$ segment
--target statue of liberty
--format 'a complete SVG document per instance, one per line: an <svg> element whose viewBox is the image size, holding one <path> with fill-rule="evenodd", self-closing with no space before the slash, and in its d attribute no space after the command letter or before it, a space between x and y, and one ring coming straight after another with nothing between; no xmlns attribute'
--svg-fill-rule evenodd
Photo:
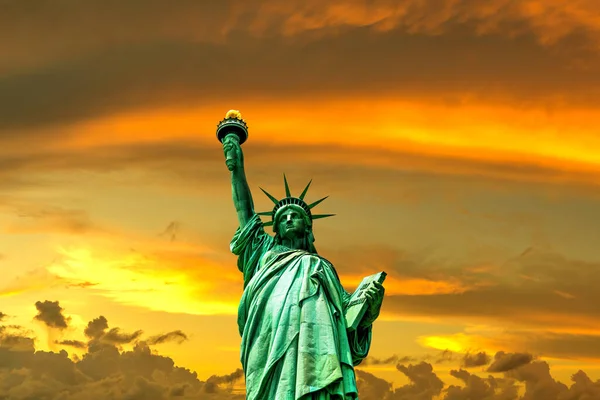
<svg viewBox="0 0 600 400"><path fill-rule="evenodd" d="M308 204L305 199L310 182L298 197L292 196L284 174L285 197L280 200L261 189L275 205L272 211L256 214L245 172L241 145L247 138L247 126L238 111L232 110L218 126L218 137L222 141L228 168L231 174L233 200L237 213L239 224L230 245L231 252L238 257L238 268L243 273L244 288L238 311L238 324L241 337L241 361L245 375L247 400L356 400L358 396L354 368L368 355L372 337L372 324L378 317L385 290L379 280L372 282L364 289L365 310L354 328L349 327L345 316L353 295L344 290L334 266L319 254L314 246L313 221L333 214L314 215L311 210L326 198ZM264 227L273 225L274 236L267 234ZM262 222L260 215L272 217L270 221Z"/></svg>

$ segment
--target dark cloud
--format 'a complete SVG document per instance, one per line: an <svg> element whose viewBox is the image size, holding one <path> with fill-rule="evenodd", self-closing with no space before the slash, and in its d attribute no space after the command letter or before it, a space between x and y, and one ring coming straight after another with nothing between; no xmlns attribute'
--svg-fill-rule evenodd
<svg viewBox="0 0 600 400"><path fill-rule="evenodd" d="M436 364L440 364L448 362L452 362L455 358L455 354L452 351L448 350L443 350L438 356L434 363Z"/></svg>
<svg viewBox="0 0 600 400"><path fill-rule="evenodd" d="M374 272L366 266L376 265L406 287L389 287L382 308L383 312L402 318L427 315L449 320L469 321L475 323L502 324L506 328L500 335L473 334L473 343L487 343L494 348L500 348L557 358L597 360L600 356L600 336L596 334L600 311L598 293L594 283L600 279L600 268L596 262L587 262L568 258L547 248L534 246L507 258L481 262L489 268L481 270L475 268L478 264L467 258L462 261L452 258L433 257L434 251L430 249L409 252L384 246L372 247L362 245L351 248L326 249L327 258L335 261L337 270L350 274L365 274ZM424 279L433 282L446 282L463 288L453 293L410 293L407 281L412 279ZM467 355L462 361L465 368L486 365L491 361L485 353ZM393 294L394 290L407 291L407 295ZM500 366L498 360L490 370L495 370ZM531 357L524 354L522 358L529 361ZM435 363L436 358L428 358L428 362Z"/></svg>
<svg viewBox="0 0 600 400"><path fill-rule="evenodd" d="M105 332L108 327L108 322L104 315L96 318L91 321L89 321L84 331L84 333L88 338L93 339L99 339Z"/></svg>
<svg viewBox="0 0 600 400"><path fill-rule="evenodd" d="M444 391L445 393L444 400L515 400L519 398L518 393L518 387L513 380L498 378L491 376L487 378L482 378L467 371L462 370L452 370L449 374L463 382L464 386L449 385Z"/></svg>
<svg viewBox="0 0 600 400"><path fill-rule="evenodd" d="M356 379L357 387L360 399L379 399L383 400L391 398L392 386L389 382L363 370L357 369L356 372Z"/></svg>
<svg viewBox="0 0 600 400"><path fill-rule="evenodd" d="M18 2L3 2L0 23L3 31L13 33L3 43L12 57L25 56L19 48L28 45L38 55L47 58L53 56L62 57L83 52L87 49L100 49L116 45L158 40L159 39L209 42L222 42L232 36L226 34L237 30L252 34L263 39L274 36L290 36L309 31L314 38L338 35L354 27L369 26L373 31L398 30L415 35L441 36L459 25L464 25L472 36L497 35L509 37L535 35L538 41L546 45L560 44L559 39L579 33L581 39L597 40L593 33L597 27L595 20L584 17L597 11L597 5L592 1L581 1L567 7L556 7L556 0L537 5L534 13L529 5L502 0L494 0L485 5L473 0L449 1L445 0L428 3L410 0L399 3L391 1L332 1L325 3L314 1L303 2L291 1L283 5L275 0L225 0L220 2L183 0L176 5L164 0L131 1L125 4L119 2L94 0L64 2L65 8L57 8L45 3L39 3L33 8ZM25 17L34 32L21 30ZM64 28L56 31L50 21L54 21Z"/></svg>
<svg viewBox="0 0 600 400"><path fill-rule="evenodd" d="M168 391L168 388L166 388L162 385L158 383L151 381L146 378L142 377L136 377L133 386L125 394L125 398L135 400L160 400L165 399L165 395Z"/></svg>
<svg viewBox="0 0 600 400"><path fill-rule="evenodd" d="M102 336L102 340L110 343L117 344L127 344L132 342L138 339L143 333L143 331L139 330L132 333L127 333L121 332L120 328L112 328Z"/></svg>
<svg viewBox="0 0 600 400"><path fill-rule="evenodd" d="M506 372L517 368L523 365L531 363L534 359L533 355L525 353L507 353L500 351L495 354L493 361L486 371L491 372Z"/></svg>
<svg viewBox="0 0 600 400"><path fill-rule="evenodd" d="M38 314L34 318L39 321L43 322L44 324L50 328L56 328L62 330L66 329L71 318L63 316L63 308L60 306L58 301L49 301L47 300L43 302L39 301L38 300L35 304Z"/></svg>
<svg viewBox="0 0 600 400"><path fill-rule="evenodd" d="M585 372L580 370L573 375L571 379L573 383L569 389L569 396L563 396L563 397L576 400L593 399L600 399L600 379L594 382L589 378Z"/></svg>
<svg viewBox="0 0 600 400"><path fill-rule="evenodd" d="M176 341L181 344L182 342L188 340L187 335L183 332L179 330L175 330L177 331L172 331L164 334L152 336L146 340L149 345L154 345L164 343L170 341Z"/></svg>
<svg viewBox="0 0 600 400"><path fill-rule="evenodd" d="M210 392L206 390L206 383L198 380L196 374L184 368L176 367L170 358L152 354L147 346L139 344L130 352L120 352L113 348L106 348L97 353L87 354L79 361L71 361L64 350L59 353L37 351L28 353L29 357L14 363L10 368L0 369L0 395L10 399L47 398L71 400L88 399L166 399L169 393L184 399L201 398L206 393L211 393L213 399L243 399L243 395L233 395L230 390L211 385Z"/></svg>
<svg viewBox="0 0 600 400"><path fill-rule="evenodd" d="M222 37L221 30L229 18L232 2L226 0L221 2L182 0L176 7L164 0L133 1L126 4L122 2L89 0L79 1L67 0L62 8L50 3L37 3L32 7L20 2L3 2L0 6L0 32L11 32L10 36L1 35L3 47L9 56L0 65L0 71L10 70L11 67L32 68L48 61L73 58L86 53L104 50L116 46L154 41L168 40L199 41L204 42ZM60 25L62 30L53 30L51 20ZM23 30L24 23L29 29Z"/></svg>
<svg viewBox="0 0 600 400"><path fill-rule="evenodd" d="M219 391L219 385L225 385L231 389L229 390L233 390L233 384L239 381L244 379L244 374L243 370L238 368L233 373L221 376L214 375L208 378L204 389L206 393L215 393Z"/></svg>
<svg viewBox="0 0 600 400"><path fill-rule="evenodd" d="M329 35L316 35L312 32L300 32L293 36L282 36L276 26L274 34L252 35L241 25L232 27L227 35L210 41L211 32L223 32L231 18L251 21L267 15L271 22L285 22L285 18L269 18L269 8L260 13L261 5L253 7L239 3L223 2L220 6L190 3L175 7L166 2L153 1L151 6L141 5L135 14L131 5L85 1L64 9L63 14L44 6L30 8L10 7L10 12L2 12L6 39L3 48L12 49L16 59L25 47L30 54L41 48L47 56L25 69L12 69L0 77L0 131L6 136L15 128L67 123L142 107L186 105L228 99L235 92L236 98L277 97L296 98L328 95L391 95L408 98L420 97L445 98L450 102L459 102L462 95L469 93L475 98L490 99L506 97L527 104L550 98L566 98L570 103L597 104L600 94L596 60L588 51L586 61L595 68L573 68L573 55L548 51L530 31L512 38L499 30L494 34L478 34L477 25L458 19L446 19L442 33L433 35L426 29L411 30L402 23L387 31L374 31L372 27L352 24ZM29 18L27 37L15 34L14 24ZM586 35L572 35L561 48L573 49ZM47 23L34 21L61 20L64 30L42 29ZM424 10L414 4L405 11L426 17ZM62 57L52 57L49 48L58 49ZM315 3L307 7L318 13L322 6ZM10 53L5 64L19 65L18 59L11 62ZM509 28L519 24L507 17ZM394 16L394 6L383 6ZM243 8L244 12L236 13L233 7ZM440 10L434 6L430 11L436 13ZM126 15L136 16L125 22Z"/></svg>
<svg viewBox="0 0 600 400"><path fill-rule="evenodd" d="M386 295L382 310L397 315L431 315L466 318L473 320L501 320L508 324L521 324L539 329L536 334L521 332L514 326L514 339L539 353L563 357L599 357L598 337L592 334L584 335L581 329L593 330L600 313L597 290L592 283L600 280L600 269L597 263L575 260L542 248L535 248L497 264L493 271L496 275L482 274L456 262L447 260L439 262L412 257L399 253L396 261L383 268L391 275L402 277L416 277L453 282L459 282L467 288L465 292L442 294ZM567 333L575 329L580 330L576 335ZM559 328L561 333L550 333Z"/></svg>
<svg viewBox="0 0 600 400"><path fill-rule="evenodd" d="M21 351L26 351L34 348L34 340L24 333L19 330L15 332L9 332L5 327L1 327L3 328L0 332L0 347L10 350Z"/></svg>
<svg viewBox="0 0 600 400"><path fill-rule="evenodd" d="M489 288L477 288L463 293L449 294L409 295L405 296L395 295L389 295L383 305L386 311L399 315L437 315L449 317L459 317L476 319L499 318L511 323L524 323L531 326L554 328L566 328L575 329L579 327L590 328L590 319L598 313L597 307L589 305L583 309L578 308L579 300L573 304L565 304L566 300L546 289L538 288L529 291L524 288L498 286ZM556 321L547 321L548 310L554 310L551 314L555 316ZM561 315L565 317L572 316L569 320L560 320ZM550 304L557 304L558 308L552 308Z"/></svg>
<svg viewBox="0 0 600 400"><path fill-rule="evenodd" d="M551 377L549 365L541 360L521 365L505 373L505 377L501 378L490 376L486 378L482 378L463 370L451 370L451 375L463 382L464 386L460 387L452 385L445 389L446 394L443 400L588 400L600 399L600 380L593 382L583 371L579 371L571 377L573 384L569 387ZM525 383L523 396L518 396L518 383Z"/></svg>
<svg viewBox="0 0 600 400"><path fill-rule="evenodd" d="M185 87L185 80L176 77L182 74L192 79L189 83L198 96L205 97L210 86L211 70L215 70L226 55L216 47L200 44L168 43L153 43L134 48L114 49L79 60L49 67L43 70L0 77L0 109L0 118L8 118L0 127L5 137L9 129L37 125L50 125L81 120L110 114L119 110L133 109L144 106L163 105L168 101L159 94L170 97L172 101L184 104L191 94ZM59 92L63 107L56 107L56 97ZM12 104L5 96L9 93L14 96ZM181 92L177 97L166 94L173 91ZM218 86L212 83L214 92ZM117 90L118 85L122 87L121 91ZM154 79L159 79L154 83L150 81ZM197 75L191 72L196 69Z"/></svg>
<svg viewBox="0 0 600 400"><path fill-rule="evenodd" d="M474 35L500 35L509 37L528 36L535 36L539 43L549 46L560 44L562 39L574 45L573 36L592 43L590 50L598 45L597 31L599 27L597 21L585 17L599 10L597 3L592 0L581 1L569 7L559 7L563 2L551 0L543 3L520 2L516 3L505 0L491 0L484 5L476 0L421 2L417 0L407 0L400 3L392 1L374 1L370 2L335 0L327 3L312 1L305 2L291 1L283 6L275 0L262 0L258 2L245 2L248 9L253 9L255 18L249 26L260 32L271 33L275 31L291 35L307 31L317 31L317 35L338 35L345 27L360 26L371 26L378 31L385 31L397 28L413 34L445 35L458 25L469 27ZM254 8L257 3L262 6L258 9Z"/></svg>
<svg viewBox="0 0 600 400"><path fill-rule="evenodd" d="M436 354L428 354L418 357L405 355L405 356L393 355L387 358L377 358L369 356L362 361L361 366L382 365L394 365L398 366L410 363L429 362L431 361L435 364L440 364L453 361L455 358L456 354L448 350L444 350Z"/></svg>
<svg viewBox="0 0 600 400"><path fill-rule="evenodd" d="M61 341L57 341L54 343L61 345L68 346L80 349L85 349L88 345L84 342L76 340L63 340Z"/></svg>
<svg viewBox="0 0 600 400"><path fill-rule="evenodd" d="M7 318L7 314L6 314L2 312L0 312L0 322L1 322L5 319Z"/></svg>
<svg viewBox="0 0 600 400"><path fill-rule="evenodd" d="M556 381L551 375L549 365L545 362L537 362L533 363L529 363L518 368L510 370L506 375L526 384L526 392L523 397L527 400L546 400L564 398L569 398L568 394L570 390L565 384Z"/></svg>
<svg viewBox="0 0 600 400"><path fill-rule="evenodd" d="M416 399L431 399L435 396L439 395L444 387L444 383L439 379L433 370L431 364L425 362L421 362L415 365L411 364L407 366L398 364L397 369L405 375L409 379L411 383L399 388L394 391L394 396L397 398L409 398L413 397Z"/></svg>
<svg viewBox="0 0 600 400"><path fill-rule="evenodd" d="M169 224L165 229L159 236L169 238L170 241L175 241L176 239L181 226L181 223L177 221L173 221L169 223Z"/></svg>
<svg viewBox="0 0 600 400"><path fill-rule="evenodd" d="M486 365L491 362L491 357L484 352L479 352L474 354L466 353L463 358L463 366L466 368L476 367Z"/></svg>
<svg viewBox="0 0 600 400"><path fill-rule="evenodd" d="M600 335L579 333L575 334L547 332L542 331L534 332L523 332L515 329L514 331L507 331L506 340L519 341L526 344L528 349L537 354L543 354L549 357L571 359L569 358L598 360L599 354L596 350L600 344Z"/></svg>
<svg viewBox="0 0 600 400"><path fill-rule="evenodd" d="M369 356L364 359L361 364L363 367L371 365L395 365L399 363L405 363L417 361L415 357L405 356L401 357L397 355L394 355L384 359L382 359Z"/></svg>
<svg viewBox="0 0 600 400"><path fill-rule="evenodd" d="M96 283L89 282L85 281L87 282L75 283L70 283L66 285L67 288L74 287L85 288L95 286L98 284Z"/></svg>
<svg viewBox="0 0 600 400"><path fill-rule="evenodd" d="M405 364L418 361L415 357L408 356L404 356L402 357L397 357L397 358L394 363L397 364ZM386 361L388 360L383 360Z"/></svg>
<svg viewBox="0 0 600 400"><path fill-rule="evenodd" d="M12 368L15 366L25 362L29 362L31 356L35 350L35 343L34 339L21 329L12 329L9 327L0 325L0 370L3 368Z"/></svg>
<svg viewBox="0 0 600 400"><path fill-rule="evenodd" d="M82 357L70 357L64 349L57 353L36 350L34 346L35 341L23 331L14 327L0 326L0 398L20 400L33 399L76 400L141 399L145 400L170 398L193 399L202 398L218 400L230 399L243 400L243 395L233 393L232 383L241 376L241 372L237 371L227 376L215 376L209 379L210 383L200 381L195 373L185 368L177 367L171 358L154 354L146 342L137 340L131 351L120 350L112 344L102 341L106 336L109 340L123 342L126 338L115 328L108 330L108 322L105 317L99 317L89 322L85 332L89 339L88 350ZM80 348L86 347L84 343L73 340L64 340L58 344ZM91 347L95 342L102 342L101 346ZM181 335L186 336L180 331L175 331ZM161 335L167 337L173 335Z"/></svg>
<svg viewBox="0 0 600 400"><path fill-rule="evenodd" d="M155 345L165 343L171 341L175 341L180 344L189 339L188 337L182 330L176 330L161 334L151 336L146 339L142 340L143 330L138 330L131 333L122 332L121 328L115 327L109 329L108 321L103 315L88 322L84 332L85 336L89 339L87 346L90 353L105 349L116 349L120 346L133 343L143 343L146 345ZM61 344L77 347L81 346L82 342L76 341L63 341Z"/></svg>
<svg viewBox="0 0 600 400"><path fill-rule="evenodd" d="M45 398L59 400L86 400L91 398L100 400L141 399L145 400L178 398L183 399L242 400L245 396L236 389L236 385L243 382L243 372L240 368L229 374L212 376L205 381L199 380L196 373L185 368L176 366L171 358L159 355L151 349L146 341L136 341L131 351L120 350L112 344L107 343L95 349L91 349L81 357L71 356L64 350L57 352L35 351L34 340L17 327L0 326L0 398L20 400ZM573 375L570 387L554 380L550 374L548 363L536 361L524 364L513 361L510 367L502 368L505 377L480 377L463 370L452 370L449 374L462 382L462 386L451 385L445 386L433 370L432 364L422 361L415 364L399 364L396 368L410 380L408 384L394 388L391 383L359 368L356 372L358 389L362 400L432 400L438 396L444 400L595 400L600 398L600 380L593 382L582 370ZM89 322L85 330L85 335L93 341L98 341L110 331L106 317L99 317ZM517 355L499 352L495 358L497 362ZM407 361L406 357L395 356L380 362ZM62 344L80 347L81 342L66 340ZM518 383L524 383L524 396L518 396ZM169 337L165 334L154 337Z"/></svg>

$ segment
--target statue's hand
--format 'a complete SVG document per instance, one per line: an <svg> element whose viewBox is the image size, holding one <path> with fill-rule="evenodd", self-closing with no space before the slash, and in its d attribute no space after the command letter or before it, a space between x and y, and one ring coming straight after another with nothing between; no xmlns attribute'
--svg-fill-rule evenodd
<svg viewBox="0 0 600 400"><path fill-rule="evenodd" d="M239 141L234 138L227 136L223 141L223 148L226 159L226 164L229 170L232 171L243 167L243 153ZM228 156L232 156L232 158L228 158Z"/></svg>
<svg viewBox="0 0 600 400"><path fill-rule="evenodd" d="M367 311L364 316L360 324L363 327L367 327L371 325L376 320L379 315L381 306L383 301L385 289L381 283L377 282L372 282L365 292L365 295L367 299L368 307Z"/></svg>

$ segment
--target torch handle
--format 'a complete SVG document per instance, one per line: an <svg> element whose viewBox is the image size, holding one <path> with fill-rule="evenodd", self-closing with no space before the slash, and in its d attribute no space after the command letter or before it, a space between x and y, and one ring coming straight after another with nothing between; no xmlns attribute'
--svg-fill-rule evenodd
<svg viewBox="0 0 600 400"><path fill-rule="evenodd" d="M236 151L235 147L231 147L226 154L226 159L225 163L229 171L233 171L237 165ZM239 136L233 133L225 135L223 142L231 141L235 141L236 146L239 145Z"/></svg>

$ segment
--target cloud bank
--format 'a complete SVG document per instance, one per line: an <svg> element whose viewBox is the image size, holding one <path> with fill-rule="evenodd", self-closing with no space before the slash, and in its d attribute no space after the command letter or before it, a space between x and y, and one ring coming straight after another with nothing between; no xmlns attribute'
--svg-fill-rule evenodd
<svg viewBox="0 0 600 400"><path fill-rule="evenodd" d="M108 399L118 400L145 399L163 400L170 399L243 399L243 373L240 368L228 375L213 375L205 381L199 380L195 372L176 365L170 357L160 355L151 346L170 340L186 340L186 335L180 331L173 331L143 339L141 329L128 335L117 328L110 328L106 317L100 316L88 322L84 331L87 341L63 340L59 345L86 350L81 356L70 355L64 348L57 352L35 351L35 338L29 337L23 327L0 325L0 398L18 400L43 398L51 400ZM431 363L411 357L392 356L384 360L366 358L364 368L374 365L391 364L409 380L408 384L396 388L390 383L361 368L357 369L357 382L361 399L368 400L592 400L600 398L600 381L592 382L584 372L580 371L573 375L571 387L556 381L550 374L549 365L544 361L537 361L529 354L497 352L493 358L484 353L461 355L445 351L436 356L438 365L460 358L464 368L450 370L450 375L460 382L446 383L440 379ZM63 317L59 301L36 302L40 315L47 315L38 319L51 329L66 329L69 321ZM488 377L483 378L466 369L487 366ZM124 350L122 345L131 345L131 350Z"/></svg>

